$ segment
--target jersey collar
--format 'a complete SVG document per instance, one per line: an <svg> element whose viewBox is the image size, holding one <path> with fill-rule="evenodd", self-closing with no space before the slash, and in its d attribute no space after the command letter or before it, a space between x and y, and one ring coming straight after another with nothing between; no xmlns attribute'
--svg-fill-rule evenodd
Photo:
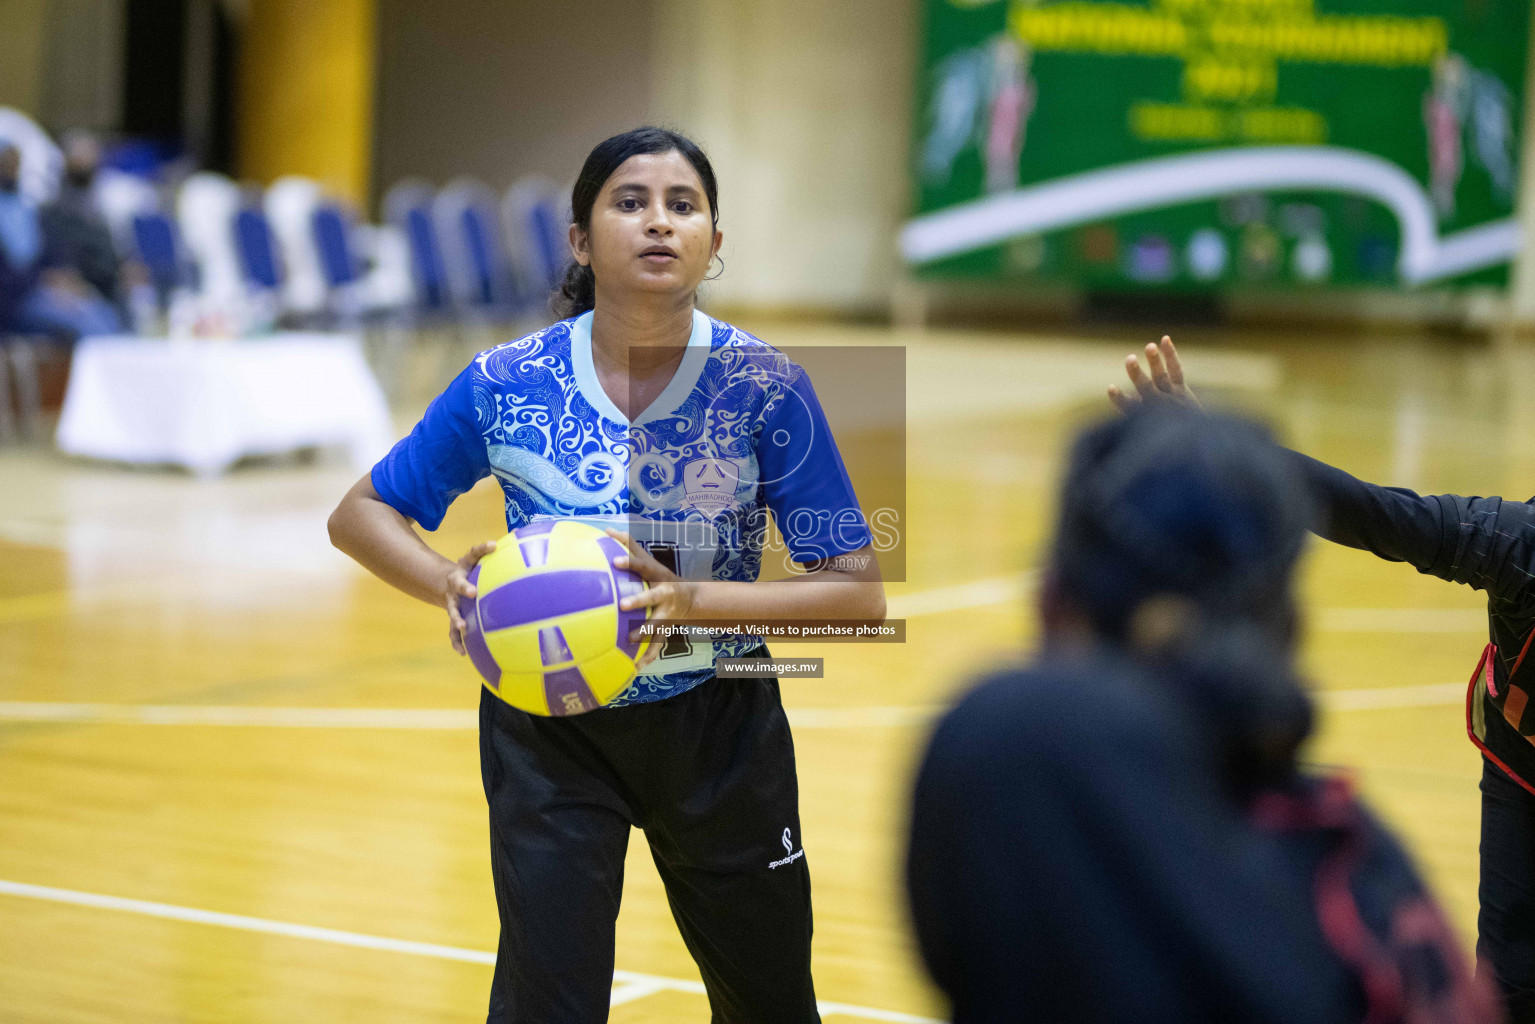
<svg viewBox="0 0 1535 1024"><path fill-rule="evenodd" d="M572 360L576 386L593 409L609 420L627 426L641 424L676 410L696 386L712 347L712 322L709 316L695 309L693 313L693 328L683 357L668 385L634 421L628 420L611 400L598 381L593 362L591 328L594 313L588 311L575 319L570 330Z"/></svg>

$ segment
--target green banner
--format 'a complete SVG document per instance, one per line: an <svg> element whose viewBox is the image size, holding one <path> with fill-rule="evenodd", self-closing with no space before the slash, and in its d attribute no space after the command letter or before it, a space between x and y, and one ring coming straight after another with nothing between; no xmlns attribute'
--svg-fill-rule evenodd
<svg viewBox="0 0 1535 1024"><path fill-rule="evenodd" d="M916 211L901 233L902 254L920 276L1069 282L1091 288L1205 291L1241 287L1413 287L1434 284L1504 284L1519 241L1515 216L1530 0L924 0L925 28L913 152Z"/></svg>

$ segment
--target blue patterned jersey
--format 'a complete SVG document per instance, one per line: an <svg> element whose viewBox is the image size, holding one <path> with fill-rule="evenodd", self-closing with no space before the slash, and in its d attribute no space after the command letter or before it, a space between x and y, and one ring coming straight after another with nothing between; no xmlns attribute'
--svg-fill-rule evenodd
<svg viewBox="0 0 1535 1024"><path fill-rule="evenodd" d="M815 392L804 370L776 348L695 310L692 336L670 384L632 423L606 395L593 368L590 312L481 353L430 405L419 424L372 469L373 486L387 503L429 530L436 530L452 500L490 473L504 490L507 530L544 518L568 517L624 530L686 579L752 581L758 578L770 512L795 562L853 552L872 538ZM742 655L762 642L757 637L734 636L711 641L673 638L615 705L658 700L684 692L712 675L715 657Z"/></svg>

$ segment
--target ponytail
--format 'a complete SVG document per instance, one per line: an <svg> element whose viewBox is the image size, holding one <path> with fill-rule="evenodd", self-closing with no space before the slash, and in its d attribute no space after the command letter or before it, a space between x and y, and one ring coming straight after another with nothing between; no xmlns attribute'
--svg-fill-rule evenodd
<svg viewBox="0 0 1535 1024"><path fill-rule="evenodd" d="M1155 597L1143 603L1131 616L1128 644L1136 659L1159 677L1189 707L1210 738L1223 776L1238 794L1284 779L1293 769L1298 750L1314 727L1314 707L1294 669L1291 638L1295 625L1292 605L1286 628L1256 621L1250 617L1200 610L1182 598Z"/></svg>
<svg viewBox="0 0 1535 1024"><path fill-rule="evenodd" d="M551 299L551 304L556 315L562 319L578 316L595 308L595 277L591 267L573 261L566 269L563 280Z"/></svg>

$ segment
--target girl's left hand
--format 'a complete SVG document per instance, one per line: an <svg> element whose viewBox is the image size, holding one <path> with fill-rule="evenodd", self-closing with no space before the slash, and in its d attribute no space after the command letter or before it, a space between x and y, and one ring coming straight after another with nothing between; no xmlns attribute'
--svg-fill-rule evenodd
<svg viewBox="0 0 1535 1024"><path fill-rule="evenodd" d="M671 621L684 620L692 611L699 583L683 579L660 563L628 535L609 527L604 532L624 545L629 554L612 560L615 567L636 572L649 586L643 593L622 599L619 607L625 611L640 608L650 608L649 618ZM663 645L654 637L637 665L642 668L654 661ZM629 635L632 642L641 639L637 629Z"/></svg>
<svg viewBox="0 0 1535 1024"><path fill-rule="evenodd" d="M1168 407L1197 412L1202 411L1202 405L1186 383L1178 352L1170 337L1164 334L1159 343L1148 343L1144 349L1150 374L1141 369L1137 357L1133 354L1126 357L1126 372L1137 394L1132 396L1114 385L1108 388L1108 397L1120 411L1128 414L1141 405Z"/></svg>

